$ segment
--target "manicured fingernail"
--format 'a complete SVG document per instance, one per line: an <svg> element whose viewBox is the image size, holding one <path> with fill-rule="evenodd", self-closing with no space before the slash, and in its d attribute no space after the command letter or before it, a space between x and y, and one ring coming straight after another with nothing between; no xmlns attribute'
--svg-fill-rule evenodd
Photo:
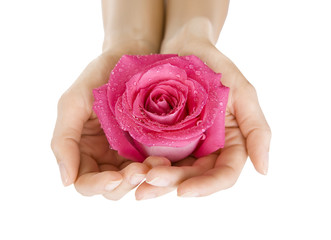
<svg viewBox="0 0 331 240"><path fill-rule="evenodd" d="M108 183L105 187L106 192L107 191L111 191L115 189L121 182L121 180L119 181L112 181Z"/></svg>
<svg viewBox="0 0 331 240"><path fill-rule="evenodd" d="M62 182L64 186L67 186L69 181L69 176L68 174L65 166L63 162L62 164L61 162L57 165L59 165L59 168L61 176Z"/></svg>
<svg viewBox="0 0 331 240"><path fill-rule="evenodd" d="M147 181L147 183L152 185L155 186L164 187L169 185L170 184L169 180L163 178L157 177L155 177L155 178L149 181Z"/></svg>
<svg viewBox="0 0 331 240"><path fill-rule="evenodd" d="M197 197L200 195L196 192L187 192L181 195L178 196L182 197Z"/></svg>
<svg viewBox="0 0 331 240"><path fill-rule="evenodd" d="M133 185L137 185L141 182L142 182L145 177L145 174L136 174L132 175L130 179L130 183Z"/></svg>
<svg viewBox="0 0 331 240"><path fill-rule="evenodd" d="M267 153L264 160L263 165L263 170L262 170L264 175L267 175L269 166L269 153Z"/></svg>
<svg viewBox="0 0 331 240"><path fill-rule="evenodd" d="M156 197L156 194L154 193L149 193L147 194L146 194L141 198L137 200L144 200L151 199Z"/></svg>

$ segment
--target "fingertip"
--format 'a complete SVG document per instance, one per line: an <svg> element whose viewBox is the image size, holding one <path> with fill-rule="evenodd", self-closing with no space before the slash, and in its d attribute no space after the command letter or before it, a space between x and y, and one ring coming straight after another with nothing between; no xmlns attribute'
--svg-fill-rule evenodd
<svg viewBox="0 0 331 240"><path fill-rule="evenodd" d="M164 157L156 156L150 156L148 157L147 157L143 163L144 164L148 166L149 168L153 168L157 166L171 166L171 161L168 159Z"/></svg>
<svg viewBox="0 0 331 240"><path fill-rule="evenodd" d="M63 186L65 186L65 187L70 185L73 183L70 180L69 176L64 163L62 162L61 162L58 164L61 178Z"/></svg>
<svg viewBox="0 0 331 240"><path fill-rule="evenodd" d="M259 156L255 158L259 158L259 159L253 162L255 168L257 172L258 172L263 175L267 175L268 174L269 164L269 152L265 151Z"/></svg>

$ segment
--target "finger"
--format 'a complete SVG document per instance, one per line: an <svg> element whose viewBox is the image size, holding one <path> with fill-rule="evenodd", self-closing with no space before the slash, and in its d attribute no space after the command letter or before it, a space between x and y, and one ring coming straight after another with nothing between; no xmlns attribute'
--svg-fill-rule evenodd
<svg viewBox="0 0 331 240"><path fill-rule="evenodd" d="M88 119L89 115L84 105L84 101L80 97L76 96L69 92L66 92L61 98L58 104L58 115L55 127L51 144L52 149L59 165L62 179L64 185L67 186L73 183L76 179L78 171L80 159L79 143L84 122Z"/></svg>
<svg viewBox="0 0 331 240"><path fill-rule="evenodd" d="M107 193L103 194L104 197L111 200L118 200L120 199L126 194L133 189L143 181L149 169L145 164L136 162L133 162L127 166L119 172L123 177L123 180L118 187L117 187L113 190Z"/></svg>
<svg viewBox="0 0 331 240"><path fill-rule="evenodd" d="M81 159L78 177L75 183L75 187L78 192L85 196L90 196L99 194L103 194L111 191L119 185L122 181L122 175L117 171L115 166L103 164L99 167L97 163L90 155L82 154L80 159Z"/></svg>
<svg viewBox="0 0 331 240"><path fill-rule="evenodd" d="M146 176L146 182L142 183L136 190L135 195L137 200L144 200L161 196L170 192L174 190L179 183L193 176L199 175L208 169L211 169L214 165L215 161L217 157L217 154L213 154L196 160L192 166L156 166L149 171Z"/></svg>
<svg viewBox="0 0 331 240"><path fill-rule="evenodd" d="M213 168L217 155L215 154L210 154L210 155L200 158L191 166L158 166L153 168L147 173L146 178L146 182L151 185L161 187L176 186L183 181L194 176L200 175L207 170Z"/></svg>
<svg viewBox="0 0 331 240"><path fill-rule="evenodd" d="M226 132L225 147L221 151L221 153L217 159L215 165L213 169L208 170L201 175L194 177L190 178L178 185L177 192L178 196L191 197L201 196L205 196L230 187L234 185L237 180L246 161L247 157L244 138L237 127L232 129L227 129Z"/></svg>
<svg viewBox="0 0 331 240"><path fill-rule="evenodd" d="M158 197L166 194L176 189L177 188L173 186L167 187L157 187L149 184L145 182L143 182L137 189L135 193L136 200L145 200Z"/></svg>
<svg viewBox="0 0 331 240"><path fill-rule="evenodd" d="M271 137L271 132L270 128L260 107L255 89L254 87L247 82L245 86L238 93L238 97L234 103L235 113L237 121L242 132L246 140L248 154L257 171L263 174L267 174L268 169L269 153L269 149Z"/></svg>
<svg viewBox="0 0 331 240"><path fill-rule="evenodd" d="M93 172L84 174L79 177L75 183L75 187L78 192L85 196L90 196L100 194L105 194L112 191L118 186L121 184L122 180L122 176L119 172L113 171L106 171L102 172Z"/></svg>

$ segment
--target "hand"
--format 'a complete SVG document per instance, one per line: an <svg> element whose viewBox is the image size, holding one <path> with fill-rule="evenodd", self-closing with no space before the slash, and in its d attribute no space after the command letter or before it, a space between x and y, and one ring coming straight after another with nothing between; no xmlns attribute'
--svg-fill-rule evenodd
<svg viewBox="0 0 331 240"><path fill-rule="evenodd" d="M146 182L140 185L136 191L136 199L145 199L162 195L176 188L178 196L205 196L230 187L234 185L239 176L249 154L249 156L257 171L263 174L267 174L268 166L268 155L271 136L271 132L265 118L259 105L256 92L253 86L248 82L235 65L214 46L210 41L203 38L197 38L193 32L198 32L196 23L192 32L189 28L178 34L176 41L171 40L162 47L162 53L176 53L180 55L196 55L205 62L216 72L222 73L222 83L230 88L230 91L226 113L225 126L225 147L210 155L197 159L190 157L172 165L169 161L163 159L163 167L158 164L154 165L155 162L160 162L160 158L155 157L151 157L145 161L146 165L152 168L146 176ZM209 28L202 26L201 32Z"/></svg>
<svg viewBox="0 0 331 240"><path fill-rule="evenodd" d="M118 155L116 151L111 150L98 120L95 114L92 110L93 100L92 90L106 83L112 69L117 62L120 56L116 56L106 53L104 53L89 64L73 85L65 92L59 101L58 106L58 116L51 145L59 165L63 183L66 186L74 183L77 191L84 195L91 196L91 195L100 194L109 199L115 200L119 199L129 191L134 188L144 179L148 169L147 165L140 163L134 163Z"/></svg>

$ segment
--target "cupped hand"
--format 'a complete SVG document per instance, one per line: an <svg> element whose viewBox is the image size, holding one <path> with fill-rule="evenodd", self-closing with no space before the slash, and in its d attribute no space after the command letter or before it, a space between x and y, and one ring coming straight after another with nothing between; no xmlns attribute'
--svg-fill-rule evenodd
<svg viewBox="0 0 331 240"><path fill-rule="evenodd" d="M248 156L249 156L257 171L263 174L267 174L268 168L268 155L271 136L271 131L260 107L255 89L245 78L241 73L238 68L209 41L199 40L185 44L180 49L173 45L164 49L163 53L176 53L180 55L196 55L205 62L211 68L216 72L222 73L222 83L230 89L225 122L225 146L212 154L198 159L190 157L171 165L170 161L162 158L162 164L158 164L161 161L159 157L150 157L144 162L151 169L146 176L146 181L137 188L136 193L136 199L145 199L159 196L164 194L177 188L177 195L191 197L201 196L205 196L230 187L234 185L239 176Z"/></svg>
<svg viewBox="0 0 331 240"><path fill-rule="evenodd" d="M93 100L92 90L104 84L108 81L109 75L118 60L120 56L115 56L110 54L104 53L89 64L71 87L63 94L58 103L58 115L51 145L59 166L63 183L66 186L74 183L77 191L86 196L101 194L109 199L115 200L119 199L129 191L137 186L145 177L145 175L149 169L146 164L139 163L130 161L118 155L116 151L111 150L98 120L95 114L92 110Z"/></svg>

